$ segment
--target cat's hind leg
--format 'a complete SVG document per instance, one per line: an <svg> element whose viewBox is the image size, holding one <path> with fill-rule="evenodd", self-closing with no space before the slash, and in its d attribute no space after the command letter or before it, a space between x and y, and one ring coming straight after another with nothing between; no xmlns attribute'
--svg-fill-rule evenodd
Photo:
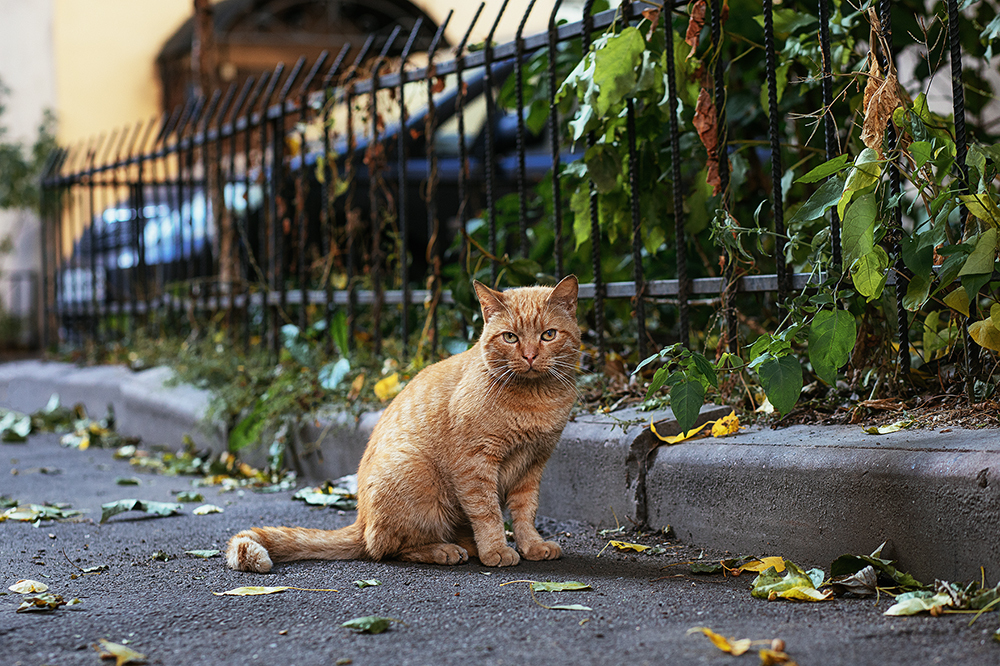
<svg viewBox="0 0 1000 666"><path fill-rule="evenodd" d="M469 557L468 551L460 545L442 542L413 547L398 553L396 558L405 561L444 565L455 565L467 562Z"/></svg>

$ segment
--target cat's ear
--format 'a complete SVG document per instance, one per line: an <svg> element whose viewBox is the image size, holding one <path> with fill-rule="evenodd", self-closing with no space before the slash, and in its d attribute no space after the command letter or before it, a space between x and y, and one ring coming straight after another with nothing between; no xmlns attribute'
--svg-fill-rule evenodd
<svg viewBox="0 0 1000 666"><path fill-rule="evenodd" d="M579 286L578 278L574 275L569 275L561 280L554 288L548 299L548 304L560 307L570 314L576 315Z"/></svg>
<svg viewBox="0 0 1000 666"><path fill-rule="evenodd" d="M492 289L475 279L473 283L482 311L484 323L489 321L495 314L506 309L503 303L503 296L501 292Z"/></svg>

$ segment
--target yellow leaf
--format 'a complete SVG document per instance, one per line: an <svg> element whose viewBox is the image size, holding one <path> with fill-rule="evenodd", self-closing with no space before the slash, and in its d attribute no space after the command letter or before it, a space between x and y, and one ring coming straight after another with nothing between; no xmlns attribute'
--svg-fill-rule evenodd
<svg viewBox="0 0 1000 666"><path fill-rule="evenodd" d="M11 591L20 594L42 593L48 590L48 586L44 583L28 579L22 579L7 588Z"/></svg>
<svg viewBox="0 0 1000 666"><path fill-rule="evenodd" d="M776 666L780 665L789 666L796 666L795 662L791 660L787 653L771 649L760 649L759 654L761 662L761 666Z"/></svg>
<svg viewBox="0 0 1000 666"><path fill-rule="evenodd" d="M146 662L146 656L131 649L123 645L111 642L104 639L99 639L100 646L94 645L94 649L98 652L101 659L115 659L117 666L123 666L130 663L137 664Z"/></svg>
<svg viewBox="0 0 1000 666"><path fill-rule="evenodd" d="M723 437L727 435L739 432L741 427L739 419L734 410L727 416L721 418L714 422L712 428L711 433L712 437Z"/></svg>
<svg viewBox="0 0 1000 666"><path fill-rule="evenodd" d="M871 426L863 430L868 434L879 435L893 433L909 427L912 423L912 420L901 420L885 426Z"/></svg>
<svg viewBox="0 0 1000 666"><path fill-rule="evenodd" d="M212 592L217 596L249 596L264 595L278 593L291 589L285 586L271 587L248 586L235 588L224 592Z"/></svg>
<svg viewBox="0 0 1000 666"><path fill-rule="evenodd" d="M973 338L974 341L982 347L995 351L1000 351L1000 329L993 325L992 318L974 322L968 326L969 335Z"/></svg>
<svg viewBox="0 0 1000 666"><path fill-rule="evenodd" d="M223 509L216 505L208 504L204 504L194 509L192 512L195 515L206 515L216 513L222 513Z"/></svg>
<svg viewBox="0 0 1000 666"><path fill-rule="evenodd" d="M654 435L661 440L669 444L674 444L691 439L708 425L715 423L712 421L707 422L685 433L673 436L664 436L659 434L655 429L655 425L651 418L650 428Z"/></svg>
<svg viewBox="0 0 1000 666"><path fill-rule="evenodd" d="M960 195L959 198L966 206L969 212L976 217L995 226L1000 226L1000 210L990 197L988 193L979 193L977 194Z"/></svg>
<svg viewBox="0 0 1000 666"><path fill-rule="evenodd" d="M969 316L969 298L964 288L960 286L952 291L943 298L943 302L951 308L967 317Z"/></svg>
<svg viewBox="0 0 1000 666"><path fill-rule="evenodd" d="M779 556L771 556L745 563L735 570L739 572L747 571L759 573L764 571L773 566L778 573L785 571L785 561L783 557Z"/></svg>
<svg viewBox="0 0 1000 666"><path fill-rule="evenodd" d="M389 400L399 393L402 387L399 381L398 373L394 373L376 382L374 389L375 395L383 402Z"/></svg>
<svg viewBox="0 0 1000 666"><path fill-rule="evenodd" d="M637 552L642 552L652 547L649 546L613 540L608 544L621 551L626 551L631 550Z"/></svg>
<svg viewBox="0 0 1000 666"><path fill-rule="evenodd" d="M776 597L793 600L808 601L824 601L832 598L833 594L832 589L821 591L811 587L800 586L794 587L774 593Z"/></svg>
<svg viewBox="0 0 1000 666"><path fill-rule="evenodd" d="M706 627L693 627L687 631L688 634L700 632L707 636L717 648L734 656L738 656L746 652L751 646L751 639L728 639Z"/></svg>
<svg viewBox="0 0 1000 666"><path fill-rule="evenodd" d="M995 327L1000 328L1000 303L992 303L990 310L990 319Z"/></svg>

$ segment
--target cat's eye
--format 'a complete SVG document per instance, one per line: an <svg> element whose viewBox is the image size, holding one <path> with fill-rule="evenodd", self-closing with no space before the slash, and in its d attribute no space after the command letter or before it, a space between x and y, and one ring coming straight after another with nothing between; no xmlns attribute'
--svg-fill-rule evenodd
<svg viewBox="0 0 1000 666"><path fill-rule="evenodd" d="M511 344L516 343L518 339L517 335L513 333L508 331L503 333L502 336L504 341Z"/></svg>
<svg viewBox="0 0 1000 666"><path fill-rule="evenodd" d="M541 334L541 340L546 341L550 341L555 338L557 333L555 329L548 329Z"/></svg>

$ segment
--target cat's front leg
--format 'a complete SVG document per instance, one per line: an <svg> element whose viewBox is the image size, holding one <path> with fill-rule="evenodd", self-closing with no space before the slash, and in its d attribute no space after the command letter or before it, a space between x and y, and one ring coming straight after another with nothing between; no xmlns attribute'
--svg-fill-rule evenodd
<svg viewBox="0 0 1000 666"><path fill-rule="evenodd" d="M470 464L457 471L456 489L461 507L468 518L473 530L478 558L485 566L512 566L519 563L520 557L516 550L507 545L498 493L498 484L496 468L479 461L474 464Z"/></svg>
<svg viewBox="0 0 1000 666"><path fill-rule="evenodd" d="M544 466L539 464L526 473L508 494L507 501L511 514L516 543L523 557L528 560L542 560L557 559L561 557L561 547L555 542L543 540L535 526L540 480Z"/></svg>

